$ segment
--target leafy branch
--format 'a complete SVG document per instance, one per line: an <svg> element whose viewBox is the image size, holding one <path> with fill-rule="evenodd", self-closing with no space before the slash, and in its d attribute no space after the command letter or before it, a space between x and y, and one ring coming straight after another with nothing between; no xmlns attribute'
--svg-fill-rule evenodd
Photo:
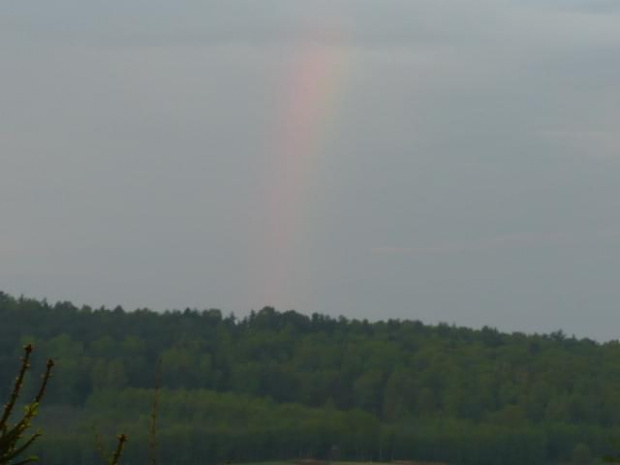
<svg viewBox="0 0 620 465"><path fill-rule="evenodd" d="M25 406L23 415L15 424L11 425L9 423L23 389L25 376L30 366L30 360L34 347L30 344L24 347L24 355L21 359L21 365L8 402L4 407L0 422L0 465L24 465L36 461L37 457L33 456L23 459L18 458L29 449L41 435L40 430L29 436L27 432L38 413L38 408L46 392L54 364L53 360L48 360L38 392L32 402Z"/></svg>
<svg viewBox="0 0 620 465"><path fill-rule="evenodd" d="M124 449L128 440L127 436L124 434L120 434L118 437L117 447L109 462L109 465L119 465L120 459L122 455Z"/></svg>

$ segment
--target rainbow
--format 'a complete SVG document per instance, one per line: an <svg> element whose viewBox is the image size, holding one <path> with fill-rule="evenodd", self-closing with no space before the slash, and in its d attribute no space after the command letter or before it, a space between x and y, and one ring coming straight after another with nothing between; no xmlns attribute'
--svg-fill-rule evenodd
<svg viewBox="0 0 620 465"><path fill-rule="evenodd" d="M313 179L317 171L327 142L331 137L339 111L349 60L347 49L312 32L301 44L292 63L287 86L284 90L283 106L279 110L279 120L277 125L274 164L271 168L273 180L268 201L268 219L263 244L264 256L260 282L262 302L268 305L288 305L285 299L290 286L291 271L297 264L297 258L307 246L308 237L312 235L312 226L306 218L318 195L312 188L315 183Z"/></svg>

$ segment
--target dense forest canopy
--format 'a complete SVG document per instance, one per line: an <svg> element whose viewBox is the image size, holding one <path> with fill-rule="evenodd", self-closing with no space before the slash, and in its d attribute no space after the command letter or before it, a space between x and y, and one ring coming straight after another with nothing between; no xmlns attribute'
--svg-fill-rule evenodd
<svg viewBox="0 0 620 465"><path fill-rule="evenodd" d="M560 331L547 335L505 334L488 327L476 330L442 324L431 327L418 321L393 320L372 322L264 308L240 320L217 310L151 311L77 307L68 302L50 303L0 293L0 398L7 397L22 344L33 342L39 355L34 366L49 356L57 361L57 370L43 413L42 422L49 427L43 443L47 463L94 463L94 431L109 432L121 427L134 438L127 452L130 461L145 460L150 408L157 365L161 366L161 455L166 463L245 461L303 457L372 460L420 459L473 464L559 463L568 461L588 463L590 457L613 451L613 437L620 437L620 344L568 337ZM60 421L65 428L49 428Z"/></svg>

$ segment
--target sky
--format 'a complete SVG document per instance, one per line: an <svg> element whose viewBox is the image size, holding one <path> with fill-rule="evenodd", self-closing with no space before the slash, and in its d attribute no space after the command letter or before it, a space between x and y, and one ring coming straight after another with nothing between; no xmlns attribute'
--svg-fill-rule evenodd
<svg viewBox="0 0 620 465"><path fill-rule="evenodd" d="M272 0L96 0L32 0L0 3L0 289L12 294L100 306L167 308L216 308L242 316L264 306L375 320L397 318L529 332L562 331L603 341L620 337L620 3L615 0Z"/></svg>

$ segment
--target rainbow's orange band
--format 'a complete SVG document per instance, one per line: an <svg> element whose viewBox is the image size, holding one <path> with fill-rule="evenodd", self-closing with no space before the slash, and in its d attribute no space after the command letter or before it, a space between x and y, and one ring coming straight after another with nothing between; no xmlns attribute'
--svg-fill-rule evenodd
<svg viewBox="0 0 620 465"><path fill-rule="evenodd" d="M266 254L263 275L260 280L262 297L265 304L276 305L286 292L291 270L296 260L296 252L310 233L311 225L307 224L306 215L313 200L311 180L318 170L320 159L326 143L333 131L334 119L339 112L337 95L342 93L348 60L347 52L340 46L330 46L313 34L301 47L293 63L289 87L285 90L284 107L279 113L283 116L277 127L276 162L274 169L275 182L269 201L269 220L264 246Z"/></svg>

